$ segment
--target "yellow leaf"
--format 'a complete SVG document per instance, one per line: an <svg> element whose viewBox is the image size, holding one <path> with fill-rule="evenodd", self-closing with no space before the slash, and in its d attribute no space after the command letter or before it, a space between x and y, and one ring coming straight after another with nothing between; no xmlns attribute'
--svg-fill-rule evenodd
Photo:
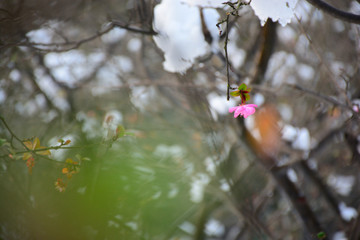
<svg viewBox="0 0 360 240"><path fill-rule="evenodd" d="M67 158L65 162L69 164L72 164L73 162L74 161L70 158Z"/></svg>
<svg viewBox="0 0 360 240"><path fill-rule="evenodd" d="M50 150L44 150L46 151L41 151L37 152L38 154L43 155L51 155L51 154ZM41 149L46 147L39 147L36 149Z"/></svg>
<svg viewBox="0 0 360 240"><path fill-rule="evenodd" d="M25 146L29 149L32 150L32 142L30 141L26 141L25 143L24 141Z"/></svg>
<svg viewBox="0 0 360 240"><path fill-rule="evenodd" d="M24 153L23 156L23 160L26 160L30 158L31 156L32 158L32 154L27 152L28 153Z"/></svg>
<svg viewBox="0 0 360 240"><path fill-rule="evenodd" d="M40 145L40 141L38 137L37 136L34 140L33 145L33 149L31 150L33 150L37 149L41 147Z"/></svg>

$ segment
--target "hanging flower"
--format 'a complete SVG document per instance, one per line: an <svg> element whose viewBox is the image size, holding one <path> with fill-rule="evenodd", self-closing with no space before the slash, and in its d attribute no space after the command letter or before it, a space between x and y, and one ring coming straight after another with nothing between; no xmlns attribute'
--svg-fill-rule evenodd
<svg viewBox="0 0 360 240"><path fill-rule="evenodd" d="M238 117L240 115L246 118L251 115L255 113L255 107L259 107L255 104L243 104L238 106L229 108L229 112L231 113L235 111L234 116L234 118Z"/></svg>

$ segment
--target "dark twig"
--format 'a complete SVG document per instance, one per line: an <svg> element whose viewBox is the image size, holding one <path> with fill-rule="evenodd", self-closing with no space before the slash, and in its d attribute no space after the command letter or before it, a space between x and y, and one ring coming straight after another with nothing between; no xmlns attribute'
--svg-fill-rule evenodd
<svg viewBox="0 0 360 240"><path fill-rule="evenodd" d="M16 140L22 144L22 146L26 147L24 148L27 149L29 152L29 150L22 140L18 137L17 136L11 129L8 125L4 118L1 116L0 115L0 119L3 124L10 134L11 135L11 139L15 138ZM12 139L10 143L11 144L12 148L13 146Z"/></svg>
<svg viewBox="0 0 360 240"><path fill-rule="evenodd" d="M321 0L305 0L314 6L333 16L334 17L351 23L360 24L360 15L358 15L343 11L332 6Z"/></svg>
<svg viewBox="0 0 360 240"><path fill-rule="evenodd" d="M226 32L224 48L226 61L226 67L227 85L227 99L229 102L230 98L230 80L229 71L230 65L228 57L228 51L227 46L229 39L228 40L229 24L229 18L230 14L227 14L226 21Z"/></svg>
<svg viewBox="0 0 360 240"><path fill-rule="evenodd" d="M340 102L333 98L329 97L317 92L313 91L309 89L304 88L297 84L287 84L287 86L291 87L297 90L301 91L310 95L321 100L325 101L348 110L354 111L351 107L345 104Z"/></svg>
<svg viewBox="0 0 360 240"><path fill-rule="evenodd" d="M131 26L128 24L126 24L118 20L111 20L112 25L118 27L128 30L132 32L139 33L147 35L157 35L158 33L152 29L143 29Z"/></svg>

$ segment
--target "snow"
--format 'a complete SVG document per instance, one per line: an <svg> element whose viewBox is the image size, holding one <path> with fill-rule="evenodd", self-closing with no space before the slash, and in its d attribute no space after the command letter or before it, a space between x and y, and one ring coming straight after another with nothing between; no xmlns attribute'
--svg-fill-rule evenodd
<svg viewBox="0 0 360 240"><path fill-rule="evenodd" d="M45 55L45 65L49 67L54 77L60 81L65 83L70 86L74 86L80 80L88 76L90 69L92 69L101 62L105 60L105 54L100 52L95 52L88 55L79 50L72 50L67 52L59 53L52 52Z"/></svg>
<svg viewBox="0 0 360 240"><path fill-rule="evenodd" d="M19 82L21 79L21 74L19 70L15 69L11 71L9 75L10 79L15 82Z"/></svg>
<svg viewBox="0 0 360 240"><path fill-rule="evenodd" d="M278 109L282 119L287 122L288 122L292 119L293 115L293 111L291 107L287 104L283 103L280 103Z"/></svg>
<svg viewBox="0 0 360 240"><path fill-rule="evenodd" d="M349 207L343 202L342 201L339 205L339 209L342 217L345 221L350 221L352 219L357 217L358 215L357 210L351 207Z"/></svg>
<svg viewBox="0 0 360 240"><path fill-rule="evenodd" d="M220 8L224 6L223 2L226 2L223 0L183 0L182 2L187 4L191 6L207 7Z"/></svg>
<svg viewBox="0 0 360 240"><path fill-rule="evenodd" d="M115 28L113 29L107 33L101 36L101 40L105 43L110 44L118 42L124 37L127 31L125 29L119 28Z"/></svg>
<svg viewBox="0 0 360 240"><path fill-rule="evenodd" d="M232 99L231 97L229 101L227 101L226 96L220 96L216 93L212 92L207 95L207 96L211 109L215 111L218 114L223 115L227 115L229 112L229 108L237 105L233 97Z"/></svg>
<svg viewBox="0 0 360 240"><path fill-rule="evenodd" d="M192 202L198 203L202 201L204 196L204 193L206 185L210 182L210 177L206 174L202 173L198 173L195 177L192 178L192 180L190 192L190 198Z"/></svg>
<svg viewBox="0 0 360 240"><path fill-rule="evenodd" d="M294 141L297 135L297 129L291 125L285 125L282 130L282 138L285 140L290 141Z"/></svg>
<svg viewBox="0 0 360 240"><path fill-rule="evenodd" d="M185 152L184 148L179 145L171 145L171 146L163 144L161 144L157 146L153 154L161 158L168 158L172 157L179 158L183 158L185 154Z"/></svg>
<svg viewBox="0 0 360 240"><path fill-rule="evenodd" d="M287 170L287 175L291 182L295 183L299 180L298 179L297 175L294 169L290 168Z"/></svg>
<svg viewBox="0 0 360 240"><path fill-rule="evenodd" d="M228 50L228 53L230 61L233 67L236 69L240 68L243 64L245 60L246 56L246 51L240 48L238 48L235 41L229 41L227 46ZM234 31L231 31L229 35L229 39L236 39L239 37L235 35L238 34Z"/></svg>
<svg viewBox="0 0 360 240"><path fill-rule="evenodd" d="M132 38L128 43L127 46L128 50L132 52L136 52L140 50L142 43L140 39L136 38Z"/></svg>
<svg viewBox="0 0 360 240"><path fill-rule="evenodd" d="M47 44L52 43L52 39L53 35L52 31L49 29L43 28L42 28L35 30L31 31L26 34L29 39L31 42Z"/></svg>
<svg viewBox="0 0 360 240"><path fill-rule="evenodd" d="M214 162L214 161L215 160L210 157L206 157L205 162L204 160L205 167L206 165L206 170L208 171L210 175L214 176L216 173L216 166Z"/></svg>
<svg viewBox="0 0 360 240"><path fill-rule="evenodd" d="M211 219L206 223L205 227L205 231L206 235L211 236L221 237L224 233L225 232L225 228L223 224L217 220L215 219Z"/></svg>
<svg viewBox="0 0 360 240"><path fill-rule="evenodd" d="M309 151L311 147L311 140L309 130L306 128L297 128L291 125L285 124L282 130L282 138L287 141L292 142L292 148L305 151Z"/></svg>
<svg viewBox="0 0 360 240"><path fill-rule="evenodd" d="M297 5L295 9L295 13L300 19L302 23L304 23L308 22L310 17L313 17L309 14L312 13L312 5L305 1L300 1Z"/></svg>
<svg viewBox="0 0 360 240"><path fill-rule="evenodd" d="M298 35L296 31L291 27L288 25L286 26L281 28L277 28L278 39L283 42L286 43L290 43L295 42L296 39Z"/></svg>
<svg viewBox="0 0 360 240"><path fill-rule="evenodd" d="M264 26L264 25L268 18L271 18L274 22L278 21L282 26L284 26L291 22L292 17L293 18L294 14L294 10L296 6L297 2L297 0L286 0L288 1L280 0L252 0L250 4L250 5L253 9L256 15L260 20L261 25Z"/></svg>
<svg viewBox="0 0 360 240"><path fill-rule="evenodd" d="M348 196L350 193L355 182L355 177L353 176L334 175L330 175L327 180L328 184L334 188L337 193L344 196Z"/></svg>
<svg viewBox="0 0 360 240"><path fill-rule="evenodd" d="M6 98L7 98L6 94L4 90L0 89L0 104L5 102Z"/></svg>
<svg viewBox="0 0 360 240"><path fill-rule="evenodd" d="M221 185L220 186L221 190L225 192L229 192L230 190L230 186L226 180L225 179L221 179L220 182Z"/></svg>
<svg viewBox="0 0 360 240"><path fill-rule="evenodd" d="M313 79L315 75L315 71L311 66L304 64L298 64L297 69L298 74L303 80L308 81Z"/></svg>
<svg viewBox="0 0 360 240"><path fill-rule="evenodd" d="M86 135L88 139L92 139L101 136L101 128L99 122L93 117L88 116L87 114L81 111L77 113L76 118L78 121L83 123L82 126L82 130Z"/></svg>
<svg viewBox="0 0 360 240"><path fill-rule="evenodd" d="M348 238L346 236L344 232L340 231L338 232L336 232L333 236L332 240L347 240Z"/></svg>
<svg viewBox="0 0 360 240"><path fill-rule="evenodd" d="M154 30L160 33L154 37L154 40L157 45L164 53L165 60L163 64L165 70L171 72L176 72L185 73L192 65L197 57L199 57L207 53L210 49L204 38L201 27L200 15L199 8L194 6L189 5L180 0L164 0L154 8ZM204 17L206 21L217 22L219 18L219 15L215 9L204 9ZM214 24L209 24L209 30L214 37L218 32L215 26L211 26Z"/></svg>
<svg viewBox="0 0 360 240"><path fill-rule="evenodd" d="M132 61L129 57L123 56L116 56L113 58L116 64L120 68L122 72L127 73L133 71L133 65Z"/></svg>
<svg viewBox="0 0 360 240"><path fill-rule="evenodd" d="M182 230L187 233L188 233L192 235L194 232L195 234L196 227L191 223L187 221L184 222L178 227Z"/></svg>
<svg viewBox="0 0 360 240"><path fill-rule="evenodd" d="M308 130L309 129L304 128L300 128L298 131L297 137L294 141L292 145L294 149L297 149L306 151L310 150L310 134Z"/></svg>
<svg viewBox="0 0 360 240"><path fill-rule="evenodd" d="M263 95L259 93L256 93L253 98L253 100L254 104L258 105L259 108L265 101L265 99Z"/></svg>
<svg viewBox="0 0 360 240"><path fill-rule="evenodd" d="M272 79L272 83L274 86L278 86L282 85L285 81L289 83L291 82L290 80L293 74L292 72L294 68L295 70L296 68L298 63L296 58L294 54L288 53L284 51L281 51L274 53L269 62L267 73L265 74L265 78L270 79Z"/></svg>

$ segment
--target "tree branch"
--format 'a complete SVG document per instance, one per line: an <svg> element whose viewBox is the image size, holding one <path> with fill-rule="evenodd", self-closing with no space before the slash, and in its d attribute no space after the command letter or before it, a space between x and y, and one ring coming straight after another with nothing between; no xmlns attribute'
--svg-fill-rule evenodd
<svg viewBox="0 0 360 240"><path fill-rule="evenodd" d="M340 19L347 22L358 24L360 24L360 15L358 15L340 10L336 8L321 0L305 0L317 8L331 15L336 18Z"/></svg>

